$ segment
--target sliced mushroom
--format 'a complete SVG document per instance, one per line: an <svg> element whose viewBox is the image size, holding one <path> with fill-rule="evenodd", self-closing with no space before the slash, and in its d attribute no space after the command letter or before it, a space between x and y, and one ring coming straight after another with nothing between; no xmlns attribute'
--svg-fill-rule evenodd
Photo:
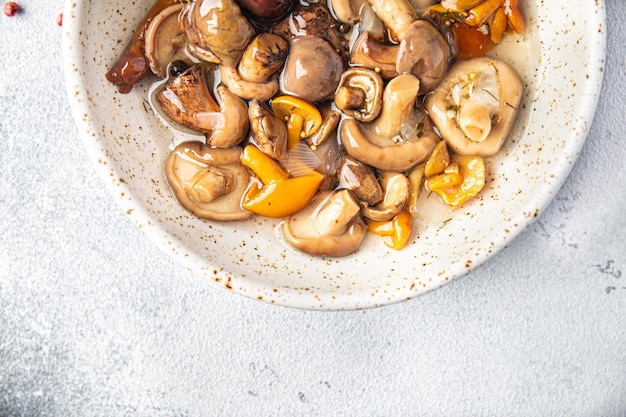
<svg viewBox="0 0 626 417"><path fill-rule="evenodd" d="M161 11L170 6L177 3L180 0L158 0L147 13L137 27L126 49L122 55L105 75L108 81L117 86L119 92L125 94L130 92L133 86L143 80L148 73L149 69L149 64L148 60L145 56L145 35L146 29L150 23Z"/></svg>
<svg viewBox="0 0 626 417"><path fill-rule="evenodd" d="M306 138L305 139L308 144L315 146L319 146L326 142L328 138L332 136L335 132L341 118L341 113L326 105L320 108L320 112L322 115L322 124L316 133Z"/></svg>
<svg viewBox="0 0 626 417"><path fill-rule="evenodd" d="M165 169L166 177L177 199L183 207L197 216L204 219L224 221L245 219L251 216L251 212L241 208L241 200L249 182L249 170L240 163L242 149L238 147L223 149L209 147L199 142L186 142L177 146L166 160Z"/></svg>
<svg viewBox="0 0 626 417"><path fill-rule="evenodd" d="M340 190L338 191L322 191L317 194L307 207L285 219L282 230L286 242L295 248L305 253L317 256L328 256L339 257L351 254L358 250L366 233L367 229L359 213L360 207L348 190Z"/></svg>
<svg viewBox="0 0 626 417"><path fill-rule="evenodd" d="M306 35L293 38L289 41L289 48L290 52L281 75L281 88L285 93L313 102L320 102L330 97L338 87L344 68L344 60L327 41L317 36Z"/></svg>
<svg viewBox="0 0 626 417"><path fill-rule="evenodd" d="M369 219L375 221L386 221L391 219L403 210L409 198L410 190L410 181L408 177L402 173L388 172L381 172L380 184L384 190L384 196L383 200L374 206L363 205L361 211L364 216Z"/></svg>
<svg viewBox="0 0 626 417"><path fill-rule="evenodd" d="M282 37L268 33L261 33L255 37L246 49L238 65L238 71L240 76L244 81L255 82L265 82L283 66L288 53L288 43Z"/></svg>
<svg viewBox="0 0 626 417"><path fill-rule="evenodd" d="M276 160L280 160L287 150L287 128L285 124L278 116L274 114L270 108L258 100L253 100L249 105L248 113L252 135L252 140L257 147L265 154Z"/></svg>
<svg viewBox="0 0 626 417"><path fill-rule="evenodd" d="M523 84L514 69L502 61L486 58L476 58L455 64L435 91L426 98L426 108L432 120L445 140L455 153L462 155L492 156L498 152L511 131L516 120L523 93Z"/></svg>
<svg viewBox="0 0 626 417"><path fill-rule="evenodd" d="M380 113L382 109L382 102L384 86L383 81L380 75L372 70L364 68L349 68L342 75L339 87L336 92L334 100L336 106L347 115L363 122L369 122L374 120Z"/></svg>
<svg viewBox="0 0 626 417"><path fill-rule="evenodd" d="M383 108L379 117L371 123L360 123L353 119L345 119L340 126L340 139L348 155L366 164L384 171L392 171L399 172L408 170L426 159L439 140L432 127L427 117L415 104L419 88L419 80L408 73L397 77L388 83L383 94Z"/></svg>
<svg viewBox="0 0 626 417"><path fill-rule="evenodd" d="M417 20L409 26L401 43L399 49L396 64L396 69L399 74L410 73L417 77L420 81L420 95L432 91L439 83L447 71L450 59L450 49L449 45L439 30L426 20Z"/></svg>
<svg viewBox="0 0 626 417"><path fill-rule="evenodd" d="M375 205L383 200L384 194L382 187L378 180L374 171L368 166L358 161L348 157L344 157L338 171L338 179L339 181L338 188L350 190L357 200L371 206Z"/></svg>
<svg viewBox="0 0 626 417"><path fill-rule="evenodd" d="M211 134L212 130L203 128L198 122L195 115L198 113L215 112L219 112L219 107L209 91L207 85L203 70L201 66L197 65L189 68L181 74L166 84L164 88L156 94L155 98L160 107L167 116L176 122L191 129L207 134Z"/></svg>
<svg viewBox="0 0 626 417"><path fill-rule="evenodd" d="M259 99L257 100L267 101L277 94L279 90L279 83L277 78L271 78L263 82L252 82L244 80L239 73L236 66L231 66L219 65L219 71L222 83L227 86L230 91L241 98L248 100Z"/></svg>
<svg viewBox="0 0 626 417"><path fill-rule="evenodd" d="M150 64L150 68L154 74L161 78L166 78L168 64L175 61L183 61L187 63L191 63L185 51L187 41L184 33L181 28L178 20L178 16L183 6L182 2L168 7L163 10L154 18L146 29L145 38L145 54Z"/></svg>
<svg viewBox="0 0 626 417"><path fill-rule="evenodd" d="M232 93L225 86L220 86L215 90L220 102L220 112L199 112L195 113L195 118L198 125L203 129L209 130L211 133L206 135L206 144L217 147L225 148L237 145L242 142L249 128L248 117L248 106L246 102Z"/></svg>
<svg viewBox="0 0 626 417"><path fill-rule="evenodd" d="M396 63L399 49L399 45L387 44L373 37L367 31L359 35L352 48L350 59L350 64L354 66L367 68L376 71L386 80L391 79L398 75L396 68Z"/></svg>
<svg viewBox="0 0 626 417"><path fill-rule="evenodd" d="M237 64L247 46L255 35L255 29L243 15L240 8L234 0L196 0L189 3L183 11L181 20L184 31L187 36L190 50L193 54L206 61L229 66L233 66Z"/></svg>
<svg viewBox="0 0 626 417"><path fill-rule="evenodd" d="M376 13L380 18L391 33L391 36L398 41L402 41L408 28L418 17L409 0L369 0L369 2Z"/></svg>

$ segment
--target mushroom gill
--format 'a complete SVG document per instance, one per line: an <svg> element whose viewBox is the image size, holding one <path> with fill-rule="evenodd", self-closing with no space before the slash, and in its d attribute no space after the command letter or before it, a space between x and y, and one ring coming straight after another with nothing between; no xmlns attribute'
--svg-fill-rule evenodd
<svg viewBox="0 0 626 417"><path fill-rule="evenodd" d="M513 68L504 62L488 58L475 58L467 61L461 61L454 65L440 84L426 99L425 107L441 135L455 153L462 155L492 156L498 152L511 131L516 120L523 93L523 84Z"/></svg>

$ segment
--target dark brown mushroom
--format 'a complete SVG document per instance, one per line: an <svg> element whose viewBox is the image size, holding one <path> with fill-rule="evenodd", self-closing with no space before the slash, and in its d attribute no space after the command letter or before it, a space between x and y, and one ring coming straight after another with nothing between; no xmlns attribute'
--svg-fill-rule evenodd
<svg viewBox="0 0 626 417"><path fill-rule="evenodd" d="M335 51L341 54L347 50L347 42L342 29L344 25L340 24L332 15L327 7L321 3L315 4L304 4L296 2L297 3L292 13L273 27L272 32L282 37L288 41L294 37L307 35L321 37L330 43Z"/></svg>
<svg viewBox="0 0 626 417"><path fill-rule="evenodd" d="M204 219L226 221L245 219L251 216L252 212L246 210L241 207L241 200L248 186L250 178L248 169L240 163L242 149L238 147L223 149L210 147L198 142L186 142L179 145L171 152L166 161L165 168L166 177L177 199L183 207L197 216Z"/></svg>
<svg viewBox="0 0 626 417"><path fill-rule="evenodd" d="M133 86L143 80L149 71L149 62L145 55L145 33L146 29L154 17L158 15L161 11L170 6L179 2L179 0L158 0L147 13L137 27L127 47L122 55L105 75L108 81L112 83L118 87L118 91L125 94L130 92Z"/></svg>
<svg viewBox="0 0 626 417"><path fill-rule="evenodd" d="M265 154L276 160L280 160L287 150L287 143L288 139L286 126L282 119L275 114L268 106L258 100L254 100L250 102L248 112L253 143Z"/></svg>
<svg viewBox="0 0 626 417"><path fill-rule="evenodd" d="M165 87L156 94L155 98L158 105L167 116L174 121L186 127L209 135L213 130L203 128L196 119L196 113L219 112L219 107L215 100L208 89L203 69L199 64L191 67L167 83Z"/></svg>
<svg viewBox="0 0 626 417"><path fill-rule="evenodd" d="M338 179L339 181L338 188L350 190L355 197L360 202L364 202L368 205L375 205L383 200L384 194L380 184L373 169L366 165L354 159L348 157L344 157L338 171Z"/></svg>
<svg viewBox="0 0 626 417"><path fill-rule="evenodd" d="M294 38L289 41L289 48L290 52L281 75L281 89L286 93L313 102L320 102L332 96L339 84L344 68L344 62L342 58L328 42L320 37L307 35Z"/></svg>

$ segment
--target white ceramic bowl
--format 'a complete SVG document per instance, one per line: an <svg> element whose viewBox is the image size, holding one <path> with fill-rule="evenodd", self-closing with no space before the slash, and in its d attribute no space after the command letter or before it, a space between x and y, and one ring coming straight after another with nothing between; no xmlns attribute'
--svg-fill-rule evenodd
<svg viewBox="0 0 626 417"><path fill-rule="evenodd" d="M601 85L605 50L604 2L587 0L557 1L522 0L528 28L523 39L512 41L499 53L499 57L513 64L523 78L526 90L518 123L501 153L488 162L488 184L480 195L457 211L427 214L417 225L414 241L400 251L389 250L378 236L370 235L356 254L345 258L319 258L300 254L284 245L276 232L276 221L259 217L243 222L218 223L201 220L187 213L175 199L164 178L163 166L172 134L160 124L145 104L149 82L140 85L129 95L119 94L103 75L123 51L137 24L154 0L131 2L119 0L85 1L67 0L64 11L64 57L67 88L74 115L85 145L98 172L124 211L149 238L185 266L219 285L248 297L280 305L312 309L356 309L383 305L413 298L463 275L480 265L502 248L536 219L560 187L575 161L590 127Z"/></svg>

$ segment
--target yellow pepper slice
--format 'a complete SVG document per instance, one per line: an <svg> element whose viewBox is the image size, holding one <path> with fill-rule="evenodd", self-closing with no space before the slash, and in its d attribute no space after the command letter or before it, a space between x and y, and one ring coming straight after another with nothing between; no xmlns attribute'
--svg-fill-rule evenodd
<svg viewBox="0 0 626 417"><path fill-rule="evenodd" d="M446 204L455 207L459 206L471 198L475 196L481 191L485 184L485 168L483 159L478 156L467 156L453 155L451 158L451 163L458 163L460 174L463 179L462 183L455 186L432 189L432 191L438 194Z"/></svg>
<svg viewBox="0 0 626 417"><path fill-rule="evenodd" d="M289 150L298 143L299 143L302 137L302 133L304 124L304 118L300 114L296 113L292 113L289 117L287 124L288 137L287 148Z"/></svg>
<svg viewBox="0 0 626 417"><path fill-rule="evenodd" d="M286 217L304 208L316 194L323 179L324 175L316 171L312 171L303 176L291 177L280 164L259 150L253 145L248 145L243 150L241 163L252 170L261 182L262 186L253 182L244 195L242 202L242 207L257 214L268 217Z"/></svg>
<svg viewBox="0 0 626 417"><path fill-rule="evenodd" d="M390 220L386 221L367 221L368 231L381 236L390 237L389 241L385 241L385 245L393 249L398 250L402 249L406 244L412 232L412 217L407 212L403 211Z"/></svg>
<svg viewBox="0 0 626 417"><path fill-rule="evenodd" d="M322 117L320 111L312 104L302 99L288 95L282 95L273 99L271 103L271 108L276 115L282 118L287 122L289 142L288 148L296 144L300 139L308 137L312 135L318 131L322 124Z"/></svg>
<svg viewBox="0 0 626 417"><path fill-rule="evenodd" d="M289 179L289 174L280 164L253 145L247 145L242 152L241 162L244 166L249 167L264 185L274 181Z"/></svg>
<svg viewBox="0 0 626 417"><path fill-rule="evenodd" d="M433 150L433 151L428 159L425 164L424 171L424 175L427 177L442 173L447 166L450 162L450 157L447 146L447 142L444 140L439 141Z"/></svg>

